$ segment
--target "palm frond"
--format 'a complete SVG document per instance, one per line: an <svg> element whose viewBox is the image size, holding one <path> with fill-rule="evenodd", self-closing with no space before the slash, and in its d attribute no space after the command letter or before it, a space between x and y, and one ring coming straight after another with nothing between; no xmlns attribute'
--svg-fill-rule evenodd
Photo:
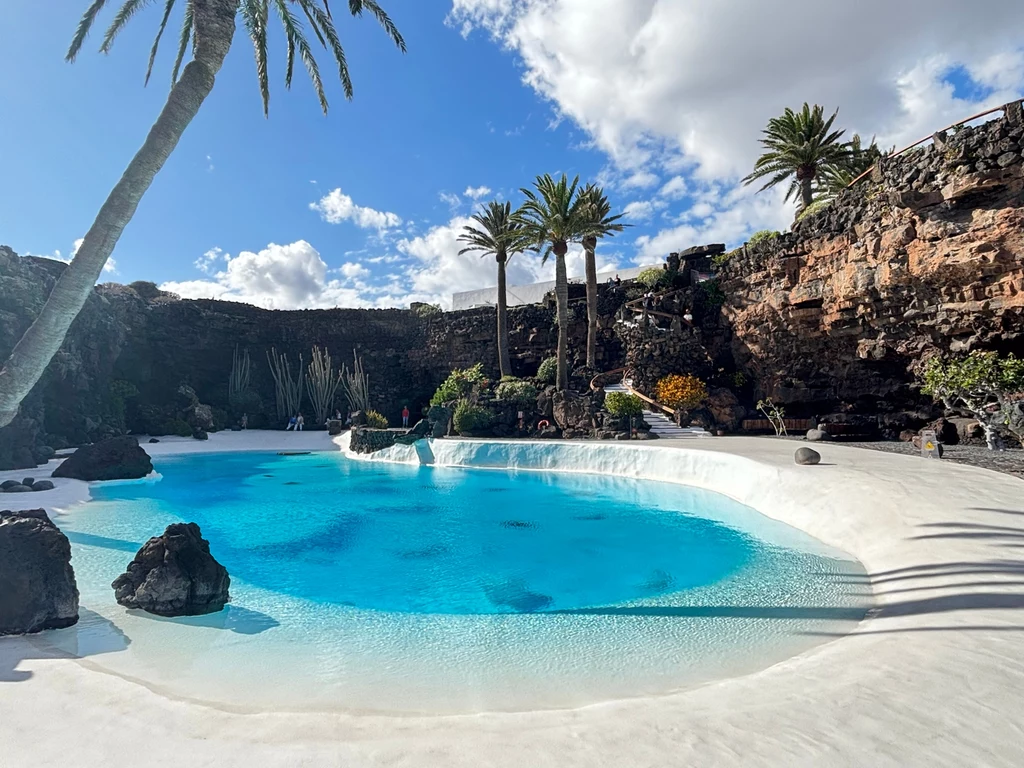
<svg viewBox="0 0 1024 768"><path fill-rule="evenodd" d="M144 83L144 87L148 85L152 72L160 41L167 25L171 12L175 4L176 0L166 0L163 16L151 50Z"/></svg>
<svg viewBox="0 0 1024 768"><path fill-rule="evenodd" d="M79 22L65 58L69 62L74 62L91 29L96 17L105 5L107 0L93 0L92 4L88 7Z"/></svg>
<svg viewBox="0 0 1024 768"><path fill-rule="evenodd" d="M324 0L325 11L321 9L311 0L306 0L306 4L310 6L310 10L319 23L325 37L338 65L339 75L342 84L346 99L352 100L354 91L347 64L347 59L329 11L329 7Z"/></svg>
<svg viewBox="0 0 1024 768"><path fill-rule="evenodd" d="M185 8L179 41L179 46L172 72L171 82L172 86L177 82L179 73L193 29L194 21L194 0L185 0Z"/></svg>
<svg viewBox="0 0 1024 768"><path fill-rule="evenodd" d="M126 0L117 13L107 30L103 41L100 48L100 52L108 53L116 37L126 24L137 11L149 4L152 0Z"/></svg>
<svg viewBox="0 0 1024 768"><path fill-rule="evenodd" d="M267 61L267 25L269 13L267 0L242 0L240 10L245 28L253 44L258 81L265 118L269 115L269 81Z"/></svg>
<svg viewBox="0 0 1024 768"><path fill-rule="evenodd" d="M403 53L407 52L406 44L401 34L386 12L381 8L375 0L361 0L361 6L369 10L378 21L395 44ZM359 15L357 11L353 15Z"/></svg>
<svg viewBox="0 0 1024 768"><path fill-rule="evenodd" d="M318 66L303 32L299 21L288 7L286 0L274 0L275 8L282 22L287 42L287 62L285 86L290 89L293 69L294 54L297 49L316 92L322 111L326 114L328 110L328 104Z"/></svg>

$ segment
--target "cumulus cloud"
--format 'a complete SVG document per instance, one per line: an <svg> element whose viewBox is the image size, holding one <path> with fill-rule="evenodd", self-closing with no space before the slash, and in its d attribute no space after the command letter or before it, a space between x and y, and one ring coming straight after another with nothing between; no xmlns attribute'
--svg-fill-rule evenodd
<svg viewBox="0 0 1024 768"><path fill-rule="evenodd" d="M396 213L380 211L371 208L355 204L351 197L342 193L341 188L336 188L316 202L310 203L310 209L319 212L323 220L329 223L336 224L348 221L363 229L375 229L381 232L397 227L402 224L402 220Z"/></svg>
<svg viewBox="0 0 1024 768"><path fill-rule="evenodd" d="M667 204L663 201L659 200L633 201L626 205L623 210L625 218L637 221L645 221L651 219L656 212L665 208Z"/></svg>
<svg viewBox="0 0 1024 768"><path fill-rule="evenodd" d="M477 187L467 187L463 194L464 196L474 200L478 200L491 194L492 192L491 188L482 185Z"/></svg>

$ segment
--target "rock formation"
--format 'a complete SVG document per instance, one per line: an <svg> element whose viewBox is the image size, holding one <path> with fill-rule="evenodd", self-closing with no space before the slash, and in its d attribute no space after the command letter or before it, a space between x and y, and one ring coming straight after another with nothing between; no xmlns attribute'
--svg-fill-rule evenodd
<svg viewBox="0 0 1024 768"><path fill-rule="evenodd" d="M133 436L123 436L110 439L80 448L53 471L53 477L64 477L89 481L123 479L138 479L146 476L154 470L149 456Z"/></svg>
<svg viewBox="0 0 1024 768"><path fill-rule="evenodd" d="M71 626L78 621L79 595L71 562L71 549L68 539L41 509L17 512L0 511L0 635L30 633Z"/></svg>
<svg viewBox="0 0 1024 768"><path fill-rule="evenodd" d="M124 607L140 609L158 615L169 617L206 614L221 611L229 600L230 579L227 570L211 555L208 541L202 538L199 526L194 523L177 523L168 526L163 535L152 538L141 548L125 572L112 583L117 602Z"/></svg>

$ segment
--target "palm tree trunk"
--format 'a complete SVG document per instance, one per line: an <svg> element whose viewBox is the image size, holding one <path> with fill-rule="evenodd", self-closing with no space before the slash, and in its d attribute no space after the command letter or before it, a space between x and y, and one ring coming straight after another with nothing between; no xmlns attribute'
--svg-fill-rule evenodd
<svg viewBox="0 0 1024 768"><path fill-rule="evenodd" d="M804 178L800 180L800 187L802 203L803 206L802 210L810 206L813 202L813 190L812 188L813 178Z"/></svg>
<svg viewBox="0 0 1024 768"><path fill-rule="evenodd" d="M559 392L568 388L567 348L568 340L568 289L565 258L567 247L566 242L555 243L553 250L556 256L555 285L557 312L558 332L557 355L557 375L556 388Z"/></svg>
<svg viewBox="0 0 1024 768"><path fill-rule="evenodd" d="M588 238L584 240L586 281L586 292L588 323L588 329L586 355L586 364L589 369L596 370L596 352L598 325L596 257L595 252L596 244Z"/></svg>
<svg viewBox="0 0 1024 768"><path fill-rule="evenodd" d="M506 270L507 255L500 252L497 256L498 270L497 303L497 340L500 375L505 376L512 375L510 360L507 321Z"/></svg>
<svg viewBox="0 0 1024 768"><path fill-rule="evenodd" d="M122 232L134 214L140 201L210 92L232 42L239 0L194 0L195 43L194 58L185 68L180 79L172 88L165 105L145 141L104 203L77 252L54 286L42 311L14 348L0 372L0 428L12 422L21 403L40 378L63 342L71 324L90 295Z"/></svg>

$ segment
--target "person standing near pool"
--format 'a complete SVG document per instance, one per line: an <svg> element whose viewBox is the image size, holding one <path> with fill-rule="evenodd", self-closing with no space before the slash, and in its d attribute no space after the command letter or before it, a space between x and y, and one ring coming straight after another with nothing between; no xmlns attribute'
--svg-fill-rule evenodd
<svg viewBox="0 0 1024 768"><path fill-rule="evenodd" d="M242 430L246 430L248 423L248 418L247 414L242 414L240 426Z"/></svg>
<svg viewBox="0 0 1024 768"><path fill-rule="evenodd" d="M402 424L403 428L407 428L409 420L410 412L406 404L403 408L401 415L402 415Z"/></svg>
<svg viewBox="0 0 1024 768"><path fill-rule="evenodd" d="M301 412L297 415L296 424L296 431L303 431L304 425L304 418Z"/></svg>

